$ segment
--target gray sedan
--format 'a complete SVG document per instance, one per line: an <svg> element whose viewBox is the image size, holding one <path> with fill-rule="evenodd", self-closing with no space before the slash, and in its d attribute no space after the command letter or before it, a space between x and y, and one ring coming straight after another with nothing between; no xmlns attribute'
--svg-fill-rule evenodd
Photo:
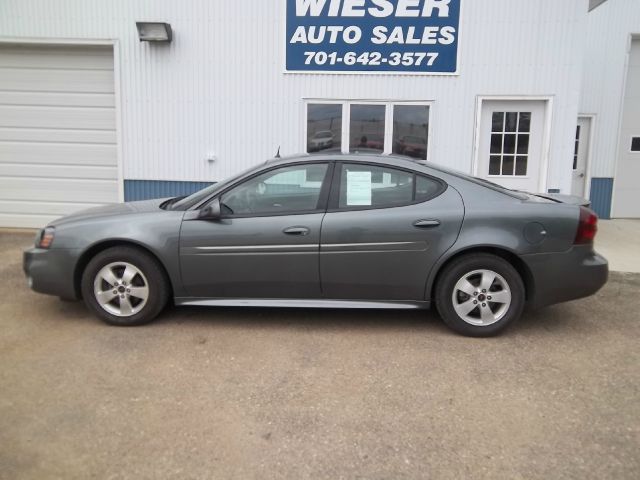
<svg viewBox="0 0 640 480"><path fill-rule="evenodd" d="M495 184L432 165L392 156L330 154L274 159L187 197L128 203L91 209L56 220L37 235L35 247L24 253L24 269L32 290L69 299L83 299L88 308L107 323L122 326L139 325L153 320L171 299L177 305L271 306L399 309L436 307L445 323L459 333L474 336L493 336L519 317L526 305L536 308L593 294L607 282L608 263L592 249L598 218L579 198L557 195L537 195L505 189Z"/></svg>

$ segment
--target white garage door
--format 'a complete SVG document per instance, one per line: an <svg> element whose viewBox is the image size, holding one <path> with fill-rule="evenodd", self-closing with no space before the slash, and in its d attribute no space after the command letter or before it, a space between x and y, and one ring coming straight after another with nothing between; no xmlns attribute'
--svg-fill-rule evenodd
<svg viewBox="0 0 640 480"><path fill-rule="evenodd" d="M97 205L118 201L118 179L113 61L112 47L107 46L52 46L0 44L0 227L40 227L60 216Z"/></svg>

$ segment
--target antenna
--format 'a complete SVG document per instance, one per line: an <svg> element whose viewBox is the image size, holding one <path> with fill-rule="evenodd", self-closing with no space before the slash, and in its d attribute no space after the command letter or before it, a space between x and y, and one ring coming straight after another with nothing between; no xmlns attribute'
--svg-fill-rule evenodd
<svg viewBox="0 0 640 480"><path fill-rule="evenodd" d="M278 149L276 154L274 158L281 158L280 151L280 146L278 146Z"/></svg>

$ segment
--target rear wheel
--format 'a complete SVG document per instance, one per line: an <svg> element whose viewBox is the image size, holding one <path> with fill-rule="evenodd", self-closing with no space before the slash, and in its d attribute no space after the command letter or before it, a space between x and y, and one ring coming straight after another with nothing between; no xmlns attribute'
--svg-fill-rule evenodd
<svg viewBox="0 0 640 480"><path fill-rule="evenodd" d="M122 246L110 248L99 253L89 262L83 274L81 287L85 303L90 310L108 324L123 326L141 325L152 321L162 310L166 304L169 294L168 283L160 266L156 260L144 251L133 247Z"/></svg>
<svg viewBox="0 0 640 480"><path fill-rule="evenodd" d="M521 316L525 302L525 289L521 277L512 265L501 257L489 254L470 254L459 258L446 267L439 278L436 290L436 306L445 323L454 330L464 335L480 337L496 335Z"/></svg>

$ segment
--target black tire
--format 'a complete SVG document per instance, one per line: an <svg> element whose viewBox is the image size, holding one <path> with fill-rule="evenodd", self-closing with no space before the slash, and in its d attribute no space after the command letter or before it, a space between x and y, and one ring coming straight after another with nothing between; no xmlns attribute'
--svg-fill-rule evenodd
<svg viewBox="0 0 640 480"><path fill-rule="evenodd" d="M506 259L490 254L478 253L465 255L448 264L438 277L435 296L436 307L445 324L455 331L465 336L480 337L494 336L501 332L510 324L521 316L525 305L525 289L523 281L516 269ZM479 270L486 270L496 273L503 278L496 277L497 281L492 288L503 290L500 284L504 279L511 298L507 308L506 304L495 303L488 301L479 303L487 306L494 312L494 318L500 318L494 323L483 325L470 323L458 314L454 306L454 291L458 282L470 274ZM477 287L473 297L461 291L456 291L456 300L462 303L466 301L478 302L476 298L492 298L489 291L483 294L479 284L470 283ZM477 316L480 323L481 312L479 304L476 310L470 311L469 316ZM477 278L483 278L480 273ZM484 296L476 297L476 294ZM468 277L472 279L477 277Z"/></svg>
<svg viewBox="0 0 640 480"><path fill-rule="evenodd" d="M90 260L83 273L81 281L81 289L84 302L89 309L107 324L118 326L137 326L151 322L163 309L167 303L170 291L168 280L162 268L155 258L139 248L126 246L117 246L102 251ZM136 275L129 286L142 286L147 285L147 292L146 303L132 295L129 306L136 302L140 310L128 316L118 316L107 311L98 301L94 292L94 281L101 270L111 264L126 263L135 267L141 274ZM110 305L114 308L120 308L120 294L117 294ZM119 267L115 265L116 272ZM127 291L125 286L123 294Z"/></svg>

